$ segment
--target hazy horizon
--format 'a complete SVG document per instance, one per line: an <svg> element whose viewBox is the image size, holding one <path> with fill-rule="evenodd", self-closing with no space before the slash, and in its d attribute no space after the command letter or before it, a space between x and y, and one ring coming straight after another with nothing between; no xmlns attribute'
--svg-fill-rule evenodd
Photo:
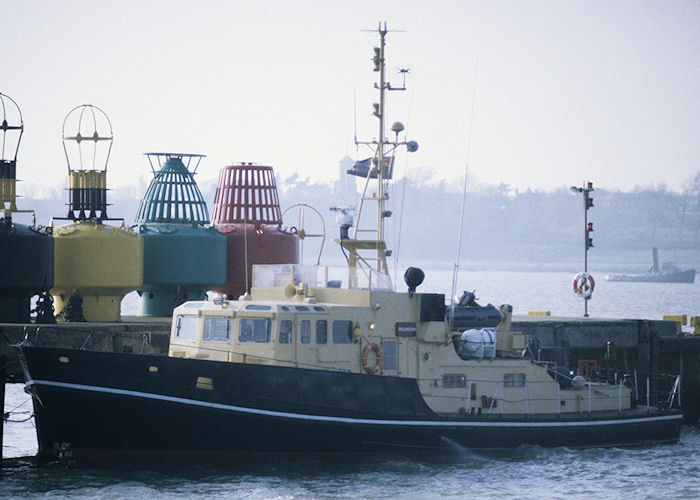
<svg viewBox="0 0 700 500"><path fill-rule="evenodd" d="M172 151L208 154L197 174L200 184L215 181L221 166L244 161L274 166L280 180L296 173L315 182L334 182L338 161L344 154L358 160L369 155L353 145L355 114L358 139L373 139L377 131L370 109L376 98L371 58L379 37L373 31L381 20L388 23L387 56L390 82L400 82L398 68L409 68L406 91L389 95L388 122L403 121L408 138L419 142L419 151L397 161L397 175L459 185L468 162L471 181L492 185L503 182L519 190L551 190L589 180L610 191L662 185L677 192L699 168L700 144L696 137L700 124L700 29L700 3L691 1L496 2L463 1L427 2L254 1L164 2L149 1L91 2L84 0L18 2L1 0L3 67L0 91L14 99L22 109L25 131L18 157L19 193L29 198L65 188L67 169L61 142L61 126L68 111L86 102L102 108L111 119L115 139L107 174L110 189L147 184L151 175L144 151Z"/></svg>

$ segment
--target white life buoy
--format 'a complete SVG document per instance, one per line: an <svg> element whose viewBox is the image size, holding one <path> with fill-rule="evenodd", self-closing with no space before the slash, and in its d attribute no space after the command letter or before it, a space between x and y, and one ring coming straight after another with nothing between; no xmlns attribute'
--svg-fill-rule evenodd
<svg viewBox="0 0 700 500"><path fill-rule="evenodd" d="M590 274L581 272L574 277L573 284L573 290L575 294L580 296L584 298L590 298L594 290L595 286L595 282L593 278Z"/></svg>

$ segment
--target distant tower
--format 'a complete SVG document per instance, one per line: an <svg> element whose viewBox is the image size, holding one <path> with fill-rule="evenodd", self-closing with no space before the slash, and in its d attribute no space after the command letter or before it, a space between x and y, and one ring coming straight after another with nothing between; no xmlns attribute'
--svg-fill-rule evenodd
<svg viewBox="0 0 700 500"><path fill-rule="evenodd" d="M54 258L52 237L42 230L13 222L11 214L21 212L34 212L30 210L18 210L16 202L16 173L17 155L24 127L20 108L10 97L0 93L0 280L0 323L30 323L30 297L49 290L53 284L54 274Z"/></svg>
<svg viewBox="0 0 700 500"><path fill-rule="evenodd" d="M209 222L207 206L194 179L195 173L203 155L167 153L146 153L154 176L138 208L136 222L144 242L144 280L140 291L140 316L171 316L174 308L187 300L206 300L206 291L226 283L226 238L211 227L205 227Z"/></svg>
<svg viewBox="0 0 700 500"><path fill-rule="evenodd" d="M222 167L220 171L211 220L216 229L226 235L227 245L227 262L226 285L215 289L214 292L229 299L236 299L250 289L252 277L252 265L257 264L276 264L299 263L299 236L281 229L282 220L276 183L272 167L249 164Z"/></svg>
<svg viewBox="0 0 700 500"><path fill-rule="evenodd" d="M347 171L352 169L355 162L347 155L339 161L339 166L338 177L334 185L335 189L335 199L339 205L347 206L356 204L358 196L355 178L352 176L347 175Z"/></svg>
<svg viewBox="0 0 700 500"><path fill-rule="evenodd" d="M105 225L104 221L117 220L108 218L106 194L107 190L106 175L113 138L111 123L103 110L91 105L81 105L70 111L64 120L62 132L64 150L68 167L69 185L68 214L64 217L55 217L54 220L68 220L73 223L55 228L54 233L55 257L53 296L58 317L68 321L119 321L121 317L121 301L126 293L139 287L142 282L142 266L143 242L133 230L127 228Z"/></svg>

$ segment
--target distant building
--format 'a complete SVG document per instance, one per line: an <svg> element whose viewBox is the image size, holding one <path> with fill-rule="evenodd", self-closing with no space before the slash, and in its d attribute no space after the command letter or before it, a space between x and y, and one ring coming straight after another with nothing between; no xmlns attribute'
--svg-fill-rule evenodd
<svg viewBox="0 0 700 500"><path fill-rule="evenodd" d="M358 196L356 181L356 177L347 174L347 170L352 168L354 163L353 159L346 155L346 156L339 161L339 167L338 178L334 185L334 196L337 206L349 206L357 204Z"/></svg>

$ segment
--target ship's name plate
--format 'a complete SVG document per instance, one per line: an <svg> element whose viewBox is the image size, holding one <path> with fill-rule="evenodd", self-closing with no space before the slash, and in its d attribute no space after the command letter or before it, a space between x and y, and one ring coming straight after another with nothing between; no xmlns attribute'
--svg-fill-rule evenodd
<svg viewBox="0 0 700 500"><path fill-rule="evenodd" d="M415 322L398 322L395 324L396 330L396 337L415 337L417 330Z"/></svg>

